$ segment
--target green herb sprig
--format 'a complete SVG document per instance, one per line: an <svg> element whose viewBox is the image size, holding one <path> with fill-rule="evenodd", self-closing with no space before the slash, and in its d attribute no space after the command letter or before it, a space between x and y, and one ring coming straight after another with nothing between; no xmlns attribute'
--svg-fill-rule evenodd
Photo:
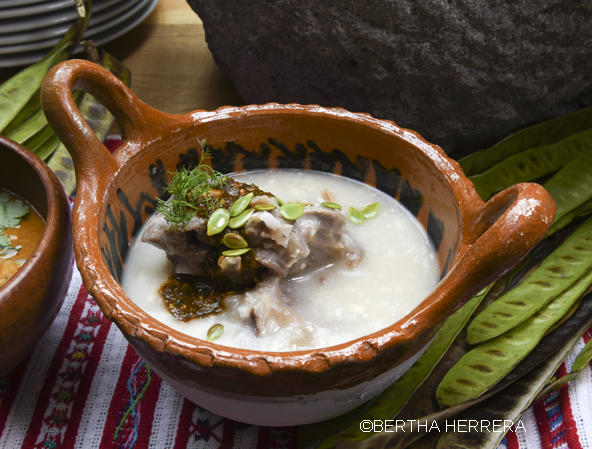
<svg viewBox="0 0 592 449"><path fill-rule="evenodd" d="M0 257L8 257L21 248L12 246L10 237L2 235L5 232L6 228L11 228L19 225L22 217L29 212L29 206L19 199L11 201L8 193L0 193Z"/></svg>
<svg viewBox="0 0 592 449"><path fill-rule="evenodd" d="M171 194L171 198L167 201L157 199L156 211L161 214L170 225L170 230L176 232L182 231L193 217L197 215L200 210L204 210L209 214L215 207L218 199L211 196L210 190L225 185L228 180L227 177L204 163L211 155L210 151L205 149L205 140L198 140L202 148L202 154L198 166L192 169L183 168L176 173L171 172L172 180L168 187L163 190Z"/></svg>

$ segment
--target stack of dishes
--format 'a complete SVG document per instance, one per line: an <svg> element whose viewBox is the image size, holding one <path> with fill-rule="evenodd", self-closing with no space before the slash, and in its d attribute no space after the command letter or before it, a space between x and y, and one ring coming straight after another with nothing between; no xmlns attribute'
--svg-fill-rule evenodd
<svg viewBox="0 0 592 449"><path fill-rule="evenodd" d="M78 17L73 0L0 0L0 67L7 67L33 63L41 59L60 39L68 30ZM89 39L100 45L118 37L140 23L154 8L159 0L93 0L91 19L83 39Z"/></svg>

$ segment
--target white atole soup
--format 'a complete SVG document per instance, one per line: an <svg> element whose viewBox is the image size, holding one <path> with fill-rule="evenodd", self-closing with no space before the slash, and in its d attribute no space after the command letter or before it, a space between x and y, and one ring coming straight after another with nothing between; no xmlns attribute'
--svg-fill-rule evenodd
<svg viewBox="0 0 592 449"><path fill-rule="evenodd" d="M365 184L346 178L324 173L296 170L250 172L210 179L207 189L171 189L172 196L147 223L129 252L122 278L123 291L140 307L159 321L185 334L231 347L265 351L287 351L320 348L343 343L380 330L403 318L431 292L439 280L439 269L433 248L423 228L395 199ZM174 214L192 209L179 199L188 193L189 200L199 197L209 202L197 205L197 215L180 217Z"/></svg>

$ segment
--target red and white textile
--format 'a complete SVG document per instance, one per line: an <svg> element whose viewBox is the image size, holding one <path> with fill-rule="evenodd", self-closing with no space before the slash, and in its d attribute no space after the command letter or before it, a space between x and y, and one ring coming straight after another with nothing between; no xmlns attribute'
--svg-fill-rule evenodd
<svg viewBox="0 0 592 449"><path fill-rule="evenodd" d="M93 299L82 285L79 272L75 269L68 295L57 319L31 355L11 372L0 379L0 449L31 448L47 449L64 448L178 449L183 448L209 449L220 448L298 448L297 427L269 428L250 426L223 419L187 401L147 368L113 323L104 317ZM509 432L501 447L536 449L586 449L592 447L592 373L589 365L570 385L534 405L521 417L526 432ZM577 352L592 335L590 329L559 371L558 376L568 372Z"/></svg>

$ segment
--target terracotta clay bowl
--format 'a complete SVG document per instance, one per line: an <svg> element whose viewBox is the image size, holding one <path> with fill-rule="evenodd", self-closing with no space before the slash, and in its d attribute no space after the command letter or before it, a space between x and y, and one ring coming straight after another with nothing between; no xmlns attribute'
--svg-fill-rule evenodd
<svg viewBox="0 0 592 449"><path fill-rule="evenodd" d="M67 292L72 273L74 255L71 236L71 215L69 202L61 185L51 170L35 155L25 148L0 135L0 187L6 189L26 200L38 211L45 221L45 228L37 246L32 254L12 278L0 288L0 373L0 377L10 370L29 354L51 325L59 311Z"/></svg>
<svg viewBox="0 0 592 449"><path fill-rule="evenodd" d="M42 104L51 125L72 154L79 183L73 219L75 254L85 285L103 311L118 327L147 364L182 395L215 413L244 422L263 425L293 425L322 420L346 412L385 389L413 363L433 337L442 321L476 292L518 262L543 236L554 217L555 205L544 189L535 184L522 184L507 189L484 204L458 166L438 147L428 143L415 133L369 115L312 106L271 104L221 108L213 112L197 111L179 116L165 114L144 104L110 73L86 61L67 61L50 71L42 87ZM269 353L231 348L184 335L151 318L125 295L119 282L130 242L151 213L169 178L168 172L199 161L198 138L208 138L214 167L225 174L250 169L285 167L333 172L372 184L398 199L424 226L435 247L443 278L433 292L405 318L376 333L336 346L306 351ZM125 142L112 156L97 139L77 110L71 94L73 87L90 93L112 111Z"/></svg>

